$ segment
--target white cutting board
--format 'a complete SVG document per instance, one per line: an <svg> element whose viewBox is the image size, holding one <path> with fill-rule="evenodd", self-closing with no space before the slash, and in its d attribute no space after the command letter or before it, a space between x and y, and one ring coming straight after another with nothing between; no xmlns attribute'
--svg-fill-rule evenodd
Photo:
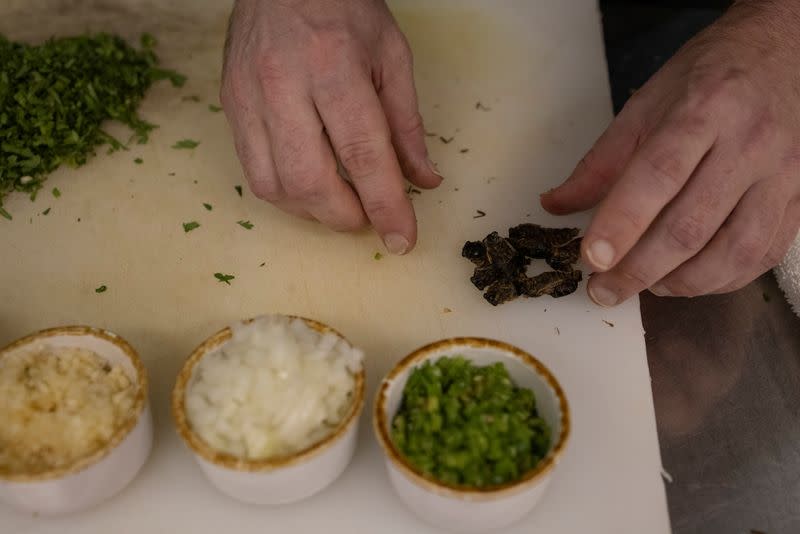
<svg viewBox="0 0 800 534"><path fill-rule="evenodd" d="M613 311L593 307L582 285L578 293L562 299L522 300L493 309L468 282L473 267L459 255L463 242L523 222L585 226L587 215L556 219L539 208L538 194L561 181L612 117L598 10L593 0L460 0L392 2L416 52L417 81L428 130L456 140L447 145L429 137L430 151L447 178L439 190L414 196L420 227L419 245L410 256L373 258L381 243L370 231L355 235L336 234L314 224L293 220L246 193L240 199L233 186L243 183L223 114L207 111L216 98L227 7L211 1L174 3L171 8L155 2L27 2L12 0L1 10L0 31L14 38L34 39L92 29L112 30L133 38L145 29L158 36L163 63L189 74L188 84L178 91L163 82L154 88L143 105L144 116L160 125L147 145L109 156L103 153L82 169L55 172L35 204L17 194L6 203L14 222L0 221L0 345L40 328L64 324L87 324L108 328L127 338L140 352L151 373L158 442L141 475L123 493L89 513L58 520L31 518L0 507L0 532L5 533L216 533L220 532L433 533L398 502L392 493L366 417L354 463L332 487L306 502L274 509L240 505L217 493L205 481L174 432L168 410L169 391L182 361L202 339L232 321L266 312L296 313L330 323L367 351L370 400L376 383L395 361L422 344L454 335L490 336L519 345L547 363L564 386L573 412L574 434L550 490L531 515L509 533L667 533L669 529L642 326L636 298ZM174 141L188 137L202 142L194 152L170 149ZM215 281L215 271L236 275L231 287ZM181 222L200 221L201 228L184 235ZM248 219L256 226L249 232L235 222ZM56 185L63 194L57 200L49 192ZM180 100L196 93L202 103ZM492 110L475 109L477 100ZM477 209L488 215L474 220Z"/></svg>

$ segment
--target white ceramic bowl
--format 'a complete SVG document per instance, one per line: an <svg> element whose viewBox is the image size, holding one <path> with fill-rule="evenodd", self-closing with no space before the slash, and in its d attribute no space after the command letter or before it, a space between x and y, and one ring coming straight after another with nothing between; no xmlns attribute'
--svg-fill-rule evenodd
<svg viewBox="0 0 800 534"><path fill-rule="evenodd" d="M326 488L342 474L353 457L356 445L359 419L364 405L365 374L363 368L356 376L355 389L351 408L336 430L323 440L306 449L285 457L253 461L240 458L211 448L194 432L186 416L185 405L186 390L195 366L205 354L215 351L232 337L231 328L225 328L206 340L189 356L178 377L172 396L172 410L179 435L189 447L202 470L211 483L224 493L236 499L250 504L269 505L286 504L304 499ZM300 318L310 327L320 332L330 332L347 341L341 334L324 324L308 319Z"/></svg>
<svg viewBox="0 0 800 534"><path fill-rule="evenodd" d="M104 447L66 467L32 475L4 473L0 469L0 501L22 511L44 515L57 515L77 512L91 507L115 495L133 480L147 459L152 446L153 426L148 400L148 380L146 370L134 349L121 337L104 330L83 326L71 326L45 330L23 338L0 350L0 358L35 344L44 343L53 347L75 347L91 350L111 363L120 365L137 387L134 405L134 416L116 432Z"/></svg>
<svg viewBox="0 0 800 534"><path fill-rule="evenodd" d="M462 534L486 532L509 526L528 514L542 496L565 448L570 432L569 410L566 398L558 382L545 366L526 352L502 342L478 338L454 338L431 344L417 350L399 362L383 381L377 394L373 416L374 431L384 452L390 481L402 501L423 520L439 528ZM439 482L425 476L411 465L395 446L390 436L391 422L400 406L403 390L410 373L419 365L428 360L434 361L445 356L462 356L480 366L501 362L505 364L513 381L519 386L534 390L539 414L551 427L553 441L549 452L539 465L518 481L489 489L468 489Z"/></svg>

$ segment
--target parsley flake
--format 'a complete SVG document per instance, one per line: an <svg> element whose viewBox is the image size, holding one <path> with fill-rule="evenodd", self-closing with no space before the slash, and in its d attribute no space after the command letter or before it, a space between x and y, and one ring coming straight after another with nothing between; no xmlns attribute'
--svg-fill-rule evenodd
<svg viewBox="0 0 800 534"><path fill-rule="evenodd" d="M174 149L193 149L197 147L200 143L197 141L190 139L183 139L176 142L172 147Z"/></svg>
<svg viewBox="0 0 800 534"><path fill-rule="evenodd" d="M208 107L209 110L214 113L222 111L223 108L219 106L213 104L209 104Z"/></svg>
<svg viewBox="0 0 800 534"><path fill-rule="evenodd" d="M95 289L95 292L99 294L107 291L107 287L106 285L102 285Z"/></svg>
<svg viewBox="0 0 800 534"><path fill-rule="evenodd" d="M135 164L141 164L143 163L143 159L141 158L135 158L134 161Z"/></svg>
<svg viewBox="0 0 800 534"><path fill-rule="evenodd" d="M211 204L207 203L203 203L204 208L209 211L211 211L213 210L213 206Z"/></svg>
<svg viewBox="0 0 800 534"><path fill-rule="evenodd" d="M243 196L243 192L242 187L243 186L237 185L236 184L235 189L241 198Z"/></svg>
<svg viewBox="0 0 800 534"><path fill-rule="evenodd" d="M183 228L185 233L191 232L192 231L200 227L199 223L195 221L191 221L193 222L183 223Z"/></svg>
<svg viewBox="0 0 800 534"><path fill-rule="evenodd" d="M53 188L52 190L52 194L55 198L59 198L61 197L61 193L59 189L57 188Z"/></svg>
<svg viewBox="0 0 800 534"><path fill-rule="evenodd" d="M232 285L230 283L231 280L235 279L235 276L221 273L215 273L214 276L219 282L224 283L228 285Z"/></svg>
<svg viewBox="0 0 800 534"><path fill-rule="evenodd" d="M248 230L250 230L255 226L249 221L239 220L241 221L237 221L237 224Z"/></svg>

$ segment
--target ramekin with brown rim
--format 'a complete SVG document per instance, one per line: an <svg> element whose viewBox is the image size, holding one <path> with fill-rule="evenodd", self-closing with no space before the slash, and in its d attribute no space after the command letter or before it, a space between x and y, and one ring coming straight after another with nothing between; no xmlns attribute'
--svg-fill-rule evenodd
<svg viewBox="0 0 800 534"><path fill-rule="evenodd" d="M387 470L391 483L402 501L423 520L439 528L464 534L486 532L509 526L528 514L542 496L565 449L570 433L570 415L566 396L554 376L541 362L521 349L499 341L479 338L464 337L444 340L422 347L404 358L393 368L380 385L374 406L373 425L377 439L385 454ZM534 390L539 414L548 424L552 432L552 442L548 452L538 465L514 482L484 489L475 489L449 485L426 476L409 463L390 438L392 421L400 406L405 385L412 371L424 362L460 355L480 367L502 361L516 385Z"/></svg>
<svg viewBox="0 0 800 534"><path fill-rule="evenodd" d="M354 376L354 386L350 406L336 428L322 440L302 450L286 456L255 460L240 457L216 450L204 441L194 429L187 414L186 395L195 369L203 357L218 350L232 338L233 333L230 327L226 327L206 340L191 353L179 374L172 395L172 413L179 434L193 454L195 459L208 479L217 489L231 497L250 504L269 505L285 504L298 501L314 495L334 482L348 466L355 452L360 416L363 410L365 394L365 373L362 367ZM348 340L334 329L322 323L302 317L286 316L291 319L299 319L318 333L331 333L352 347ZM252 323L253 319L247 319L244 324Z"/></svg>
<svg viewBox="0 0 800 534"><path fill-rule="evenodd" d="M146 370L137 353L126 340L108 331L86 326L67 326L40 331L16 341L0 350L0 360L19 351L26 351L40 344L55 348L77 348L92 351L113 366L118 364L134 386L131 414L116 430L108 441L88 454L65 466L29 473L0 469L0 500L19 510L44 515L58 515L81 511L98 504L119 492L134 479L146 461L152 448L153 426L148 399L148 378Z"/></svg>

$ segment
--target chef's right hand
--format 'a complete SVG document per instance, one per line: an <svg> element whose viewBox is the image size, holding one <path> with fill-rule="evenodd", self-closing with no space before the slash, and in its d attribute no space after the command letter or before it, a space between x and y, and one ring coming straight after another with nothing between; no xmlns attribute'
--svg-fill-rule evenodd
<svg viewBox="0 0 800 534"><path fill-rule="evenodd" d="M337 230L350 231L371 224L381 236L389 253L404 254L416 243L416 219L404 186L404 175L419 188L437 187L442 180L428 157L413 79L411 52L404 37L383 0L238 0L232 12L225 54L221 100L233 132L236 149L253 194L295 215L315 219ZM337 158L345 169L352 185L337 174Z"/></svg>

